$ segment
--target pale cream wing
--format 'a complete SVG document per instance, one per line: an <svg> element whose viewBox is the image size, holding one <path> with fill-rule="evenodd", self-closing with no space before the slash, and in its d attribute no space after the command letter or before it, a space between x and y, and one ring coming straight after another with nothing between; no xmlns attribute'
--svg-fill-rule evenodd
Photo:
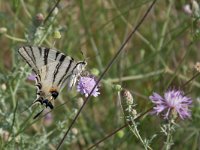
<svg viewBox="0 0 200 150"><path fill-rule="evenodd" d="M69 59L72 57L67 56L60 52L54 49L47 48L43 47L31 46L23 46L25 47L21 47L19 50L20 55L22 56L29 65L29 66L33 68L34 72L39 73L39 70L44 66L48 64L52 63L56 61L61 62L67 57Z"/></svg>

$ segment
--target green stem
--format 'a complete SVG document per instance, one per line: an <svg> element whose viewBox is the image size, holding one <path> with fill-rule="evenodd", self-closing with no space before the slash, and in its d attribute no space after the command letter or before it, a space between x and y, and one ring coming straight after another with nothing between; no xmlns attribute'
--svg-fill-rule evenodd
<svg viewBox="0 0 200 150"><path fill-rule="evenodd" d="M26 5L25 6L24 0L20 0L22 6L26 15L27 15L29 19L32 19L31 13L29 13L29 12Z"/></svg>
<svg viewBox="0 0 200 150"><path fill-rule="evenodd" d="M172 130L171 126L172 128L171 120L168 125L168 129L166 130L168 130L167 134L166 145L166 150L170 150L172 143L171 144L172 140Z"/></svg>
<svg viewBox="0 0 200 150"><path fill-rule="evenodd" d="M12 35L5 34L5 38L6 37L9 39L19 42L25 42L23 43L27 42L27 40L15 37L11 36Z"/></svg>
<svg viewBox="0 0 200 150"><path fill-rule="evenodd" d="M51 33L52 25L51 23L48 27L46 32L42 37L39 42L40 43L34 43L39 45L37 46L41 46L41 44L45 41L47 36ZM53 21L55 19L54 17Z"/></svg>
<svg viewBox="0 0 200 150"><path fill-rule="evenodd" d="M159 69L161 70L150 72L150 73L135 75L123 77L120 78L122 79L117 78L111 79L107 79L108 81L114 83L122 81L136 80L140 79L149 78L149 77L159 75L166 72L166 69Z"/></svg>
<svg viewBox="0 0 200 150"><path fill-rule="evenodd" d="M162 64L166 67L166 65L164 61L160 55L160 53L159 53L161 50L163 46L164 41L166 33L170 18L170 13L173 5L173 1L171 0L170 1L169 6L167 11L165 23L164 23L161 33L160 38L157 49L158 54L159 58L160 59Z"/></svg>
<svg viewBox="0 0 200 150"><path fill-rule="evenodd" d="M136 31L136 35L148 46L149 46L149 47L152 51L156 51L156 48L152 45L150 41L143 36L139 31ZM132 29L132 24L128 22L128 21L124 16L122 12L118 9L117 8L116 3L112 0L111 2L114 6L119 16L121 17L122 21L128 25L128 28Z"/></svg>

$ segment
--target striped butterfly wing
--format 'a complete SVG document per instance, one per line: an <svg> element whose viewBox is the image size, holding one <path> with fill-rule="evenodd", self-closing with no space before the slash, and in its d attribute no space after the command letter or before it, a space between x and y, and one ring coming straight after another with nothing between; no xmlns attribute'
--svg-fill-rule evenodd
<svg viewBox="0 0 200 150"><path fill-rule="evenodd" d="M55 89L58 91L59 91L70 81L67 79L71 79L69 78L72 74L72 71L75 66L76 66L76 62L72 59L74 58L66 57L65 58L63 61L56 61L52 63L48 64L44 66L39 70L40 80L40 81L42 85L42 92L43 90L46 94L50 92L48 91L51 89Z"/></svg>
<svg viewBox="0 0 200 150"><path fill-rule="evenodd" d="M57 51L56 50L43 47L27 46L19 48L19 52L20 54L34 71L37 75L38 77L37 81L41 84L42 88L41 89L47 94L49 90L49 89L54 88L60 90L67 84L68 84L70 88L73 86L76 81L77 76L81 73L84 68L86 64L87 63L83 61L77 62L79 63L75 62L73 58L65 55L64 54Z"/></svg>
<svg viewBox="0 0 200 150"><path fill-rule="evenodd" d="M38 74L40 69L44 66L51 63L56 61L60 61L61 62L66 57L63 53L59 52L56 50L48 48L43 47L31 46L24 46L19 49L19 53L25 60L33 70L36 74ZM69 57L68 55L67 57Z"/></svg>
<svg viewBox="0 0 200 150"><path fill-rule="evenodd" d="M45 105L47 109L49 107L51 110L54 107L52 103L53 98L55 100L59 93L66 84L68 84L70 88L75 84L77 78L85 67L86 66L86 62L85 61L75 62L73 58L65 55L53 49L46 48L42 47L27 46L25 47L21 47L19 50L20 55L21 55L33 70L36 74L36 83L35 85L37 89L37 95L36 100L31 104L40 103L41 105ZM38 117L43 111L45 109L42 109L39 113L38 112L34 118L34 119Z"/></svg>

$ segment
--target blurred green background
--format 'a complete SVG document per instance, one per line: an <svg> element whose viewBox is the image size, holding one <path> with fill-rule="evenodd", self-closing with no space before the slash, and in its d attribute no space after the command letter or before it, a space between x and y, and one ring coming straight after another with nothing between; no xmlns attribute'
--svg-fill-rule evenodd
<svg viewBox="0 0 200 150"><path fill-rule="evenodd" d="M33 121L33 116L41 108L35 107L23 112L34 100L36 96L35 91L34 82L27 80L27 76L31 73L31 70L26 64L19 55L17 51L19 47L26 45L34 45L55 48L71 56L76 60L84 60L81 50L87 59L88 64L86 70L98 77L102 73L106 66L113 57L128 35L144 14L153 0L61 0L58 6L47 20L45 19L57 1L51 0L36 1L34 0L0 0L0 101L0 132L1 138L0 145L1 149L55 149L68 127L83 102L84 96L76 92L76 88L69 92L65 88L55 102L55 109L47 116ZM128 89L133 95L136 104L135 108L139 114L150 108L152 105L148 97L155 91L161 94L170 87L178 89L196 73L194 66L200 57L199 48L199 32L200 22L199 18L200 14L198 9L185 0L174 1L172 0L158 0L153 8L139 29L128 43L121 54L100 82L100 96L91 98L65 140L61 149L86 149L112 131L120 127L124 124L124 118L119 99L119 94L115 87L119 84L124 88ZM200 145L200 108L199 91L200 83L199 76L186 85L183 90L193 99L192 118L184 121L178 120L177 122L178 126L173 134L173 139L174 143L171 149L190 149L194 150L199 149ZM138 121L138 128L143 139L152 139L150 145L154 149L163 149L166 137L161 131L161 127L165 122L162 118L150 115L146 115ZM102 149L137 150L144 149L141 143L127 127L108 139L101 143L97 149Z"/></svg>

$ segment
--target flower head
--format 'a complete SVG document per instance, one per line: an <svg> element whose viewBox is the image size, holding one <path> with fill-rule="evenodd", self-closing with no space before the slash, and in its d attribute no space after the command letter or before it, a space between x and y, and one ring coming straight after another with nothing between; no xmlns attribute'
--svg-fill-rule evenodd
<svg viewBox="0 0 200 150"><path fill-rule="evenodd" d="M36 75L33 73L32 73L26 78L31 81L35 81Z"/></svg>
<svg viewBox="0 0 200 150"><path fill-rule="evenodd" d="M81 94L85 94L85 97L89 97L88 96L92 90L93 88L96 84L96 79L95 81L94 77L86 76L84 77L80 77L79 82L78 80L77 91L81 93ZM98 89L97 85L91 94L92 96L97 97L100 93L98 90Z"/></svg>
<svg viewBox="0 0 200 150"><path fill-rule="evenodd" d="M189 108L190 107L192 103L192 99L188 97L185 96L183 91L175 90L170 90L166 92L165 92L163 97L156 93L154 93L149 97L152 102L156 105L153 109L153 114L158 114L156 115L163 113L165 119L168 119L170 114L173 113L174 113L178 114L181 119L185 119L190 117L191 116L191 112Z"/></svg>

